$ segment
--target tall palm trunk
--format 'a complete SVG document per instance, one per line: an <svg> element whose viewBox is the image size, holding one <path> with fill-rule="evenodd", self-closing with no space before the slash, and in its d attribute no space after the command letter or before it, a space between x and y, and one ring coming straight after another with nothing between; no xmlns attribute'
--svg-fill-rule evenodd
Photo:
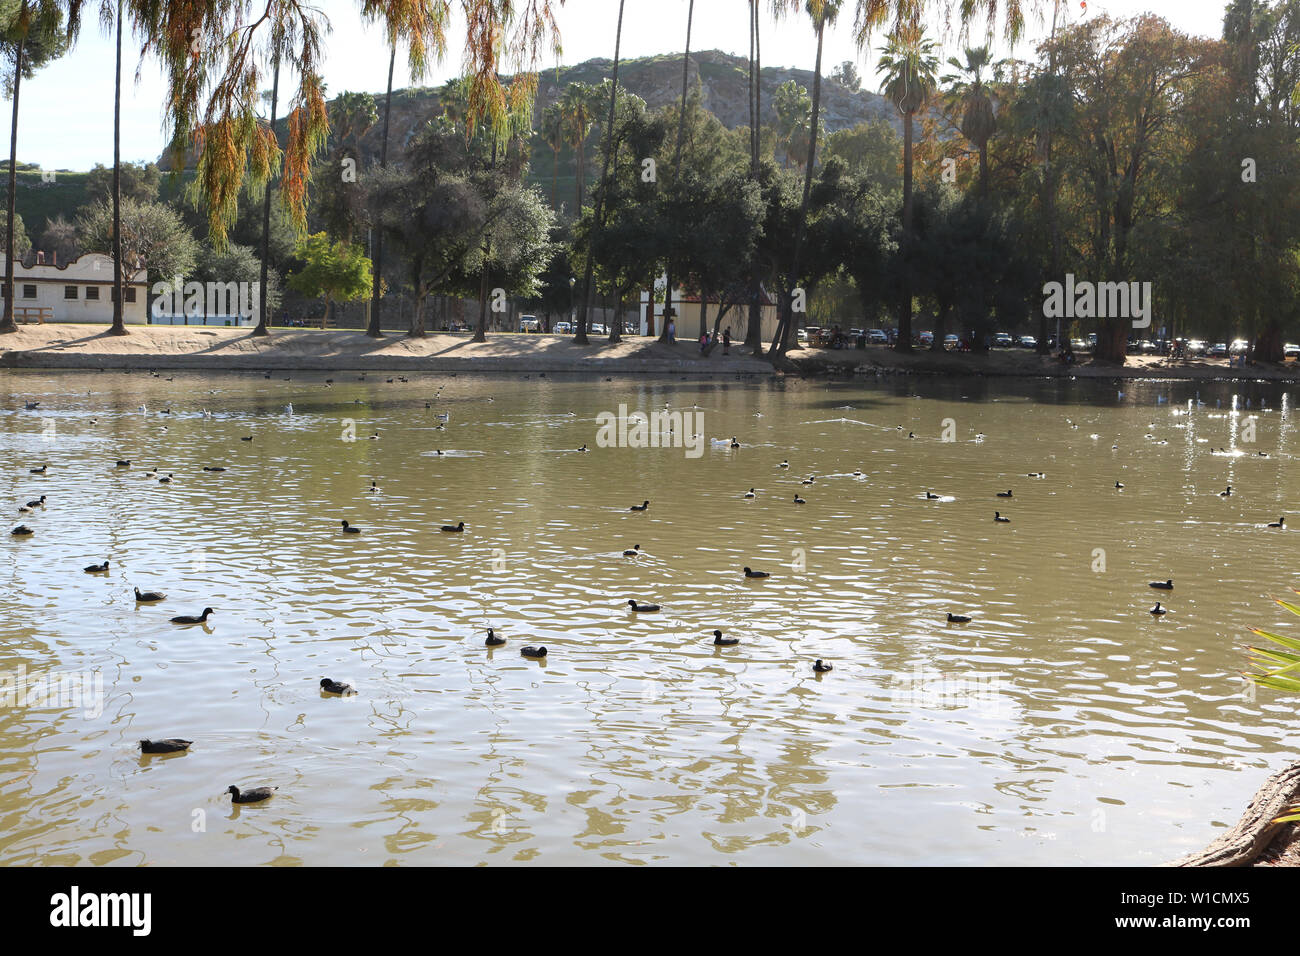
<svg viewBox="0 0 1300 956"><path fill-rule="evenodd" d="M16 51L13 84L10 161L8 184L5 282L3 318L0 322L0 332L15 332L17 328L14 312L14 282L16 170L16 152L20 83L23 65L25 36L20 36ZM24 0L20 12L21 21L25 21L28 13L27 4Z"/></svg>
<svg viewBox="0 0 1300 956"><path fill-rule="evenodd" d="M252 335L264 336L269 334L268 308L268 286L269 249L271 201L271 185L268 180L263 198L263 217L260 256L261 254L259 285L260 294L259 303L259 321ZM270 131L274 137L278 95L279 55L273 60L273 83L270 118Z"/></svg>
<svg viewBox="0 0 1300 956"><path fill-rule="evenodd" d="M673 175L676 176L680 169L684 138L684 129L688 96L690 49L693 24L694 0L690 0L683 67L682 91L676 143ZM659 341L667 341L667 323L672 312L674 283L671 265L666 272L666 284L664 318Z"/></svg>
<svg viewBox="0 0 1300 956"><path fill-rule="evenodd" d="M124 320L124 295L123 276L125 265L123 258L121 236L120 136L122 36L123 2L118 0L116 14L116 56L114 112L113 220L113 237L114 285L113 318L110 333L116 335L127 335Z"/></svg>
<svg viewBox="0 0 1300 956"><path fill-rule="evenodd" d="M586 264L583 297L583 308L574 342L578 344L589 344L587 330L592 298L595 250L599 247L600 233L602 229L603 207L607 191L609 171L615 136L614 131L621 47L621 37L625 0L620 0L612 78L612 84L608 124L606 128L603 167L593 218L591 245Z"/></svg>
<svg viewBox="0 0 1300 956"><path fill-rule="evenodd" d="M486 336L490 274L490 262L491 244L490 239L485 239L482 247L483 255L483 270L480 279L479 316L472 341L477 342L486 342ZM499 137L494 135L491 162L493 175L497 169Z"/></svg>
<svg viewBox="0 0 1300 956"><path fill-rule="evenodd" d="M761 36L758 0L751 0L750 7L751 54L750 72L751 116L751 176L756 182L759 174L761 143ZM744 344L758 351L762 348L761 274L756 255L751 277L749 318Z"/></svg>
<svg viewBox="0 0 1300 956"><path fill-rule="evenodd" d="M383 235L382 229L377 231L374 247L374 260L372 264L372 283L371 314L366 334L370 337L382 338L381 320L382 304ZM393 43L390 50L390 60L385 101L385 109L381 143L380 168L387 168L387 152L391 111L392 85L397 44Z"/></svg>
<svg viewBox="0 0 1300 956"><path fill-rule="evenodd" d="M553 181L551 193L551 206L553 210L557 209L558 177L559 147L553 145Z"/></svg>
<svg viewBox="0 0 1300 956"><path fill-rule="evenodd" d="M824 16L817 28L818 42L814 80L809 151L805 171L805 180L791 262L790 283L797 289L800 274L802 245L804 236L817 148L822 79L821 70L823 52L825 21ZM794 336L793 293L783 298L783 317L778 326L770 351L773 356L778 357L787 351Z"/></svg>
<svg viewBox="0 0 1300 956"><path fill-rule="evenodd" d="M912 301L910 275L911 263L909 257L912 235L912 223L913 201L912 192L913 112L904 112L904 121L903 245L902 254L901 295L898 336L895 349L900 352L911 352Z"/></svg>
<svg viewBox="0 0 1300 956"><path fill-rule="evenodd" d="M1051 277L1054 282L1060 273L1060 245L1055 212L1056 194L1051 157L1052 151L1052 121L1048 120L1045 138L1045 154L1042 203L1045 214L1051 257ZM1050 354L1048 343L1049 330L1046 309L1040 310L1037 350L1038 354ZM1054 3L1051 40L1054 41L1059 11L1059 0ZM1056 75L1056 47L1052 42L1049 68L1054 79ZM1058 320L1058 329L1062 330L1058 337L1057 348L1068 333ZM1054 102L1052 113L1054 118L1055 108ZM1053 82L1053 93L1055 93L1055 82Z"/></svg>

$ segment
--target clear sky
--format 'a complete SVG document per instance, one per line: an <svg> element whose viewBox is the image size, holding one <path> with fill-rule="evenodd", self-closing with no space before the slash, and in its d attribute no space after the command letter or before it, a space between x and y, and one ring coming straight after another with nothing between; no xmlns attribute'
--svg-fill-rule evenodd
<svg viewBox="0 0 1300 956"><path fill-rule="evenodd" d="M113 45L110 38L99 32L93 16L86 18L81 39L71 53L21 85L18 160L39 163L43 168L85 170L97 163L112 163ZM383 92L388 55L378 30L360 25L356 0L317 0L332 28L326 39L325 75L329 94L353 90ZM134 82L138 55L124 53L123 160L155 160L164 145L160 108L163 86L157 63L148 61L140 66L140 81ZM1071 21L1105 12L1119 17L1151 10L1181 29L1194 35L1219 36L1226 0L1088 0L1059 0L1063 18ZM622 51L627 58L682 51L684 40L687 0L627 0ZM593 57L612 57L618 0L567 0L559 15L563 46L562 64L575 64ZM696 0L693 49L718 49L744 57L748 53L747 0ZM763 28L763 65L811 69L815 61L815 37L806 20L789 19L779 24L767 19ZM826 72L842 60L855 59L868 87L875 88L874 53L857 51L852 36L852 0L847 0L841 20L828 34L824 62ZM435 86L459 71L463 25L454 26L447 60L423 83ZM3 117L3 156L9 151L9 104L6 100ZM998 55L1031 56L1031 43L1024 42L1013 52L999 45ZM394 85L409 85L400 53ZM1032 36L1043 36L1047 27L1036 21L1031 26ZM945 57L958 46L954 37L945 37ZM1040 0L1050 25L1052 0Z"/></svg>

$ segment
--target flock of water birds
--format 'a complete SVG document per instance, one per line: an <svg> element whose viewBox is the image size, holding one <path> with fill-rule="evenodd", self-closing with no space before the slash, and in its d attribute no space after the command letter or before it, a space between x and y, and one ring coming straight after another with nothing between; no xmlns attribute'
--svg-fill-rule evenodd
<svg viewBox="0 0 1300 956"><path fill-rule="evenodd" d="M140 739L140 752L145 755L165 755L187 752L194 741L182 738ZM242 790L233 784L225 791L235 804L259 803L268 800L278 788L269 785ZM322 676L318 685L323 696L354 697L359 692L353 685ZM170 618L171 623L180 626L204 625L215 610L206 606L198 615L180 614ZM166 600L166 594L134 587L134 595L137 605L153 605ZM49 499L45 493L18 506L19 514L34 515L46 509ZM626 603L632 614L659 613L660 605L629 598ZM740 644L739 638L726 636L722 630L714 629L709 636L716 647L730 647ZM545 646L529 645L521 648L521 657L544 660L549 652ZM490 648L502 647L508 641L492 627L487 627L484 645ZM168 485L175 476L156 468L144 473L146 477ZM106 575L110 569L110 559L83 568L85 574ZM810 665L812 673L819 675L833 671L834 664L817 658ZM769 572L745 566L742 570L746 579L757 580L771 577ZM30 537L36 532L26 524L20 524L11 530L10 535L17 538ZM466 531L465 521L440 526L441 533L462 534ZM1149 588L1170 593L1174 588L1173 579L1149 582ZM968 624L972 619L969 615L946 613L946 624ZM345 535L361 535L363 530L343 518L340 532ZM634 560L646 554L638 543L622 552L623 557ZM737 438L711 440L714 445L741 448ZM49 463L28 468L30 475L47 476ZM1014 490L1010 488L993 493L996 499L1015 500ZM652 504L648 499L629 507L629 512L646 512ZM1158 600L1149 613L1156 617L1165 615L1169 610ZM996 509L992 520L998 524L1010 524L1012 519ZM925 500L953 500L927 489L923 496ZM1269 529L1285 529L1285 515L1266 525ZM130 459L117 459L113 467L124 470L133 467ZM801 486L814 487L818 476L811 474L801 480ZM441 430L450 417L448 413L439 412L437 429ZM225 472L225 466L213 465L202 468L206 472ZM751 486L741 497L753 500L759 493ZM26 410L38 410L40 402L28 400L25 405ZM1045 479L1045 472L1028 472L1026 478ZM804 505L807 500L795 492L792 503ZM441 394L444 384L433 399L424 403L430 409ZM1231 497L1233 492L1230 484L1219 496L1224 498ZM775 467L786 470L791 466L786 458ZM1116 480L1114 490L1121 493L1126 485ZM372 479L369 492L379 492L378 484ZM159 414L171 414L171 408L159 409ZM208 409L202 409L204 418L212 417ZM856 477L863 477L863 472L857 470L851 473ZM585 444L575 452L590 451ZM330 387L334 380L326 379L324 387ZM250 435L240 439L246 442L254 440ZM915 440L915 433L909 431L907 437ZM285 410L293 414L292 403ZM140 412L147 412L146 406L140 405ZM1079 427L1067 419L1070 428ZM366 437L377 439L378 433ZM1149 433L1147 439L1157 441Z"/></svg>

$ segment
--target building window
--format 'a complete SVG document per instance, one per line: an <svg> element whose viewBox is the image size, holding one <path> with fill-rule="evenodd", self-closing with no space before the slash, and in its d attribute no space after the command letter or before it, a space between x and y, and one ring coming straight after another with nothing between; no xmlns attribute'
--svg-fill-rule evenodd
<svg viewBox="0 0 1300 956"><path fill-rule="evenodd" d="M37 287L33 284L24 284L22 288L22 297L25 299L35 299L37 296Z"/></svg>
<svg viewBox="0 0 1300 956"><path fill-rule="evenodd" d="M94 286L89 286L86 290L86 294L85 298L88 300L99 300L99 288Z"/></svg>
<svg viewBox="0 0 1300 956"><path fill-rule="evenodd" d="M124 294L126 303L134 303L136 300L136 289L133 287L126 287Z"/></svg>
<svg viewBox="0 0 1300 956"><path fill-rule="evenodd" d="M74 300L79 298L78 287L74 285L67 285L64 290L64 295L65 299Z"/></svg>

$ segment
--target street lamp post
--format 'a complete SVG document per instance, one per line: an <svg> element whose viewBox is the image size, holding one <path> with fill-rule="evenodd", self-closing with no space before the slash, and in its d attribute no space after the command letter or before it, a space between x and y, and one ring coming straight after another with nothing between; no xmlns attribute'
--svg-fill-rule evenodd
<svg viewBox="0 0 1300 956"><path fill-rule="evenodd" d="M576 310L574 302L574 293L576 282L576 276L572 275L569 278L571 317L571 326L576 329Z"/></svg>

